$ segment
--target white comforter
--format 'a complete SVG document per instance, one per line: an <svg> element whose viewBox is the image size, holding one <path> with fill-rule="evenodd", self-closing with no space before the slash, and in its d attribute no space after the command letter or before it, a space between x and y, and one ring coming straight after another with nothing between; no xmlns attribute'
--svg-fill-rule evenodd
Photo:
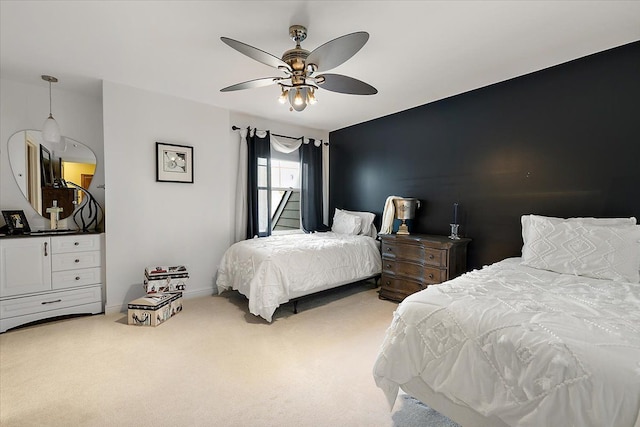
<svg viewBox="0 0 640 427"><path fill-rule="evenodd" d="M336 234L332 232L280 235L246 240L236 243L229 248L224 255L218 271L217 285L219 293L227 289L236 289L249 299L249 309L252 314L260 316L271 322L273 313L279 305L294 298L373 276L381 272L381 257L377 242L372 237Z"/></svg>
<svg viewBox="0 0 640 427"><path fill-rule="evenodd" d="M640 426L640 285L559 274L521 266L519 258L511 258L412 295L398 307L374 367L374 378L393 406L399 386L417 377L455 402L486 416L495 415L511 426L617 426Z"/></svg>

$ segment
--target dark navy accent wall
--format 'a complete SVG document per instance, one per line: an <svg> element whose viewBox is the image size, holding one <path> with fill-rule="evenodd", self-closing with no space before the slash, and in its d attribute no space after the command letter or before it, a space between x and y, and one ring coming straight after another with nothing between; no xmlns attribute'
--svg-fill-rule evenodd
<svg viewBox="0 0 640 427"><path fill-rule="evenodd" d="M458 201L461 234L474 240L469 247L469 268L475 268L512 256L519 256L521 250L520 215L532 213L553 216L640 217L640 45L639 41L530 74L330 133L330 213L335 208L376 212L378 227L386 197L392 195L420 198L423 204L413 225L414 232L448 235L453 214L453 203Z"/></svg>

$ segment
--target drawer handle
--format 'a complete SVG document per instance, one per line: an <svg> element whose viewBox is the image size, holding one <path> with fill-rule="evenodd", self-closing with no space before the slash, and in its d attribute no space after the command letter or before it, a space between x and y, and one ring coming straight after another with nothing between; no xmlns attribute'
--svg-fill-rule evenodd
<svg viewBox="0 0 640 427"><path fill-rule="evenodd" d="M390 247L385 248L388 250L386 251L392 251L392 248Z"/></svg>
<svg viewBox="0 0 640 427"><path fill-rule="evenodd" d="M432 254L430 254L429 257L429 259L433 260L434 259L434 255Z"/></svg>
<svg viewBox="0 0 640 427"><path fill-rule="evenodd" d="M435 278L434 277L433 273L431 273L427 276L431 279Z"/></svg>
<svg viewBox="0 0 640 427"><path fill-rule="evenodd" d="M390 285L392 283L390 281L386 281L386 285Z"/></svg>
<svg viewBox="0 0 640 427"><path fill-rule="evenodd" d="M40 303L43 305L57 303L62 302L61 298L56 300L51 301L47 301Z"/></svg>
<svg viewBox="0 0 640 427"><path fill-rule="evenodd" d="M388 264L387 263L387 268L390 269L392 268L392 265Z"/></svg>
<svg viewBox="0 0 640 427"><path fill-rule="evenodd" d="M75 279L77 281L81 279L80 276L76 276Z"/></svg>
<svg viewBox="0 0 640 427"><path fill-rule="evenodd" d="M48 247L48 243L46 242L44 242L44 255L45 257L48 256L47 247Z"/></svg>
<svg viewBox="0 0 640 427"><path fill-rule="evenodd" d="M77 242L74 242L74 245L77 246L79 245L79 242L75 241Z"/></svg>
<svg viewBox="0 0 640 427"><path fill-rule="evenodd" d="M81 261L79 259L75 259L75 263L79 263Z"/></svg>

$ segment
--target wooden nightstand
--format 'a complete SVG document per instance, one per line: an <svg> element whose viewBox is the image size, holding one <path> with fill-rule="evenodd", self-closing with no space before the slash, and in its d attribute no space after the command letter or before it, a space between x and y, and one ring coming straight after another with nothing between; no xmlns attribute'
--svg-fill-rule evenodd
<svg viewBox="0 0 640 427"><path fill-rule="evenodd" d="M437 284L456 277L466 272L467 246L471 239L465 238L454 240L444 236L414 234L404 235L389 234L379 236L382 240L382 256L383 266L379 298L401 301L410 294L425 289L428 285Z"/></svg>

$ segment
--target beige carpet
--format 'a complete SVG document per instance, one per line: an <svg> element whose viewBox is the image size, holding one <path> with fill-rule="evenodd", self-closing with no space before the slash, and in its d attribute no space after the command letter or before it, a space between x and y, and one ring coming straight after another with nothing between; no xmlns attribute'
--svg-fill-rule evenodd
<svg viewBox="0 0 640 427"><path fill-rule="evenodd" d="M236 292L184 300L184 311L156 328L128 326L124 314L100 315L62 320L14 330L0 335L0 425L5 426L397 426L382 393L374 384L372 366L397 304L379 299L370 282L341 288L300 302L298 314L293 314L291 303L278 308L272 325L248 313L247 300Z"/></svg>

